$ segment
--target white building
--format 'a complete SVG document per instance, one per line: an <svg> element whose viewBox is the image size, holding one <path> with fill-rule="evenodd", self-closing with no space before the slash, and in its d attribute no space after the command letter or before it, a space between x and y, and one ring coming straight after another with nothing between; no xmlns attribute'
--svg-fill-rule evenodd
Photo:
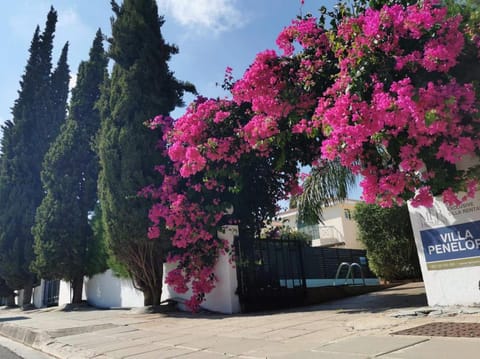
<svg viewBox="0 0 480 359"><path fill-rule="evenodd" d="M358 229L357 224L353 219L353 213L355 205L360 201L347 199L343 202L324 208L323 213L324 223L312 225L305 225L298 222L298 211L295 209L288 210L277 215L278 221L286 227L303 232L311 236L312 240L312 246L317 247L334 247L354 249L365 249L363 245L358 239Z"/></svg>

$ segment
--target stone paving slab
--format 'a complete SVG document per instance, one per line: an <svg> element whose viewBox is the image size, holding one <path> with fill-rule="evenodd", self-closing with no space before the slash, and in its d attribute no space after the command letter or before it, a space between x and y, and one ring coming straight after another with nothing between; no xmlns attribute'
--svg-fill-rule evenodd
<svg viewBox="0 0 480 359"><path fill-rule="evenodd" d="M183 355L179 358L184 359L208 359L235 358L239 358L238 356L234 356L227 354L222 354L206 351L199 351L184 355Z"/></svg>
<svg viewBox="0 0 480 359"><path fill-rule="evenodd" d="M163 353L170 350L170 347L168 347L152 344L147 345L138 345L133 347L123 348L119 348L115 350L110 350L104 353L107 357L112 358L118 359L131 357L138 358L142 355L146 354L150 355L149 353L156 354L158 359L159 358L163 357ZM183 354L190 352L187 350L181 350L180 352Z"/></svg>
<svg viewBox="0 0 480 359"><path fill-rule="evenodd" d="M451 338L438 338L411 336L389 335L393 332L443 320L459 322L480 322L480 310L455 308L427 311L421 297L424 290L420 283L412 283L390 290L319 305L275 312L265 312L236 315L221 315L209 313L194 314L177 312L167 313L142 314L137 311L89 309L69 312L47 309L23 312L17 309L0 310L0 334L11 338L62 359L108 359L131 358L139 359L176 358L193 359L231 357L248 359L271 358L311 358L352 359L375 357L393 359L451 358L456 359L480 358L480 339L473 340L465 338L452 342ZM434 315L394 316L399 312L438 313ZM408 307L415 302L419 304L415 307Z"/></svg>
<svg viewBox="0 0 480 359"><path fill-rule="evenodd" d="M298 352L287 354L280 356L274 358L283 359L367 359L371 357L362 354L340 353L316 352L310 351L298 351Z"/></svg>
<svg viewBox="0 0 480 359"><path fill-rule="evenodd" d="M302 336L291 338L283 341L284 343L293 344L300 346L307 344L312 344L317 346L333 341L352 336L353 332L347 328L336 326L337 327L325 328L318 331L310 332Z"/></svg>
<svg viewBox="0 0 480 359"><path fill-rule="evenodd" d="M441 339L433 338L429 340L418 344L389 354L381 357L383 359L429 359L436 358L441 359L445 358L452 359L476 359L480 358L480 339L470 339L464 338L460 339L454 338L443 338Z"/></svg>
<svg viewBox="0 0 480 359"><path fill-rule="evenodd" d="M80 346L84 344L89 345L95 345L96 343L100 344L105 343L105 337L96 335L93 333L87 333L89 334L77 335L68 336L57 338L56 342L62 343L68 345L76 346Z"/></svg>
<svg viewBox="0 0 480 359"><path fill-rule="evenodd" d="M191 340L186 337L183 344L178 345L176 346L194 350L208 350L206 351L222 354L239 355L254 349L259 348L265 345L265 341L254 339L243 339L239 340L234 338L222 337L203 337L205 338Z"/></svg>
<svg viewBox="0 0 480 359"><path fill-rule="evenodd" d="M310 351L319 344L304 344L300 345L296 343L277 343L267 343L261 347L254 349L248 351L239 356L241 357L262 358L275 358L300 351Z"/></svg>
<svg viewBox="0 0 480 359"><path fill-rule="evenodd" d="M359 354L364 354L370 356L377 356L396 351L429 340L428 338L416 337L404 337L382 336L368 336L366 337L363 336L359 337L352 337L329 344L324 345L313 350L324 352Z"/></svg>

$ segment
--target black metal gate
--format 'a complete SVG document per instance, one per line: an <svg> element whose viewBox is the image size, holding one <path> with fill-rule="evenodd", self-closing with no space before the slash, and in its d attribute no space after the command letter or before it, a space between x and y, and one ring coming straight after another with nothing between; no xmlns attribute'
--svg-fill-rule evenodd
<svg viewBox="0 0 480 359"><path fill-rule="evenodd" d="M47 307L54 306L58 306L59 300L59 291L60 281L58 280L45 280L44 285L44 291L43 302Z"/></svg>
<svg viewBox="0 0 480 359"><path fill-rule="evenodd" d="M339 265L344 262L357 263L361 268L365 278L374 278L375 276L369 269L365 250L337 248L309 247L304 242L294 240L252 239L236 237L234 242L235 248L238 285L237 292L243 312L284 307L292 307L311 302L312 293L317 293L319 289L315 283L318 278L327 284L320 284L325 287L333 285L335 276Z"/></svg>
<svg viewBox="0 0 480 359"><path fill-rule="evenodd" d="M238 284L238 293L243 312L248 311L289 306L296 306L304 302L306 294L306 285L302 251L303 243L299 241L291 240L251 239L237 237L235 241L236 261Z"/></svg>

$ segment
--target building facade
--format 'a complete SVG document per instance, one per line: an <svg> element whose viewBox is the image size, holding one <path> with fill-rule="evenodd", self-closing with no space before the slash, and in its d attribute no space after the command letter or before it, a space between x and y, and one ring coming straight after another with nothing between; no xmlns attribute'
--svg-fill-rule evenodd
<svg viewBox="0 0 480 359"><path fill-rule="evenodd" d="M358 239L358 229L357 224L353 219L354 206L360 201L354 200L345 200L345 201L322 209L323 213L324 222L312 225L307 225L302 223L298 223L298 212L295 208L282 212L277 215L277 223L293 230L297 230L307 234L312 238L312 246L317 247L333 247L353 249L365 249L363 245Z"/></svg>

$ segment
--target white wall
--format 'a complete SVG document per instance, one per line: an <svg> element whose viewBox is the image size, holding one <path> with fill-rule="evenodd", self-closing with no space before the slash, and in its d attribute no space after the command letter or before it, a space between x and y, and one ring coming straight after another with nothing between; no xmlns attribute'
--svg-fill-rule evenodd
<svg viewBox="0 0 480 359"><path fill-rule="evenodd" d="M341 205L342 207L342 224L344 235L345 248L356 249L366 249L362 242L361 243L359 239L359 231L357 222L353 219L354 209L355 211L355 205L357 202L350 201ZM350 220L345 215L345 210L349 210L352 217Z"/></svg>
<svg viewBox="0 0 480 359"><path fill-rule="evenodd" d="M59 290L59 301L58 299L59 306L66 305L64 304L69 304L71 301L71 291L70 282L67 282L62 280L60 281Z"/></svg>
<svg viewBox="0 0 480 359"><path fill-rule="evenodd" d="M92 278L84 277L83 298L91 305L100 308L131 307L139 307L143 306L143 293L135 289L132 284L130 279L116 277L109 268L106 272L94 275ZM71 291L70 282L60 281L59 305L67 304L71 302Z"/></svg>
<svg viewBox="0 0 480 359"><path fill-rule="evenodd" d="M216 312L228 314L236 313L240 313L240 304L238 296L235 293L237 289L238 285L235 267L229 261L229 254L221 255L215 268L215 274L218 279L216 286L210 293L206 295L206 299L201 305L202 308ZM192 294L191 289L186 293L181 294L177 293L168 285L164 284L162 296L162 300L173 298L180 298L185 300L190 298ZM233 246L234 235L238 235L238 226L225 226L223 232L217 232L220 238L228 240L229 244ZM170 270L177 266L173 263L169 263L164 266L164 276Z"/></svg>
<svg viewBox="0 0 480 359"><path fill-rule="evenodd" d="M16 291L17 295L15 297L15 304L19 306L21 306L23 302L23 296L24 290L22 289Z"/></svg>
<svg viewBox="0 0 480 359"><path fill-rule="evenodd" d="M335 205L323 208L323 223L319 224L320 228L320 239L312 239L312 246L319 246L330 245L335 242L339 243L338 247L353 249L365 249L364 245L358 240L358 227L356 222L352 219L347 219L345 216L345 209L349 209L352 216L353 214L355 206L359 201L353 200L345 200L344 202L335 204ZM277 217L284 225L295 230L297 229L297 220L298 214L297 210L288 210L288 211L278 214Z"/></svg>
<svg viewBox="0 0 480 359"><path fill-rule="evenodd" d="M408 205L424 282L429 305L451 306L455 305L478 306L480 302L480 250L451 252L456 256L467 253L472 256L468 258L457 258L434 261L430 258L428 264L422 239L422 232L425 240L426 231L433 233L456 225L467 224L476 240L480 241L479 230L480 222L480 192L476 192L476 199L470 200L458 207L448 207L439 198L435 199L433 207L429 209L424 207L414 208ZM454 248L458 249L465 240L458 240L459 236L456 230L451 231L457 240ZM442 259L446 254L441 254L436 257ZM429 249L427 240L426 245L428 255ZM460 236L466 237L463 231ZM439 243L444 243L441 239Z"/></svg>
<svg viewBox="0 0 480 359"><path fill-rule="evenodd" d="M85 292L88 303L94 306L102 308L123 307L142 307L144 303L144 297L142 292L134 288L131 280L123 278L116 277L110 269L103 273L95 275L91 278L85 280Z"/></svg>
<svg viewBox="0 0 480 359"><path fill-rule="evenodd" d="M293 230L297 230L297 210L293 209L290 209L277 215L276 219L277 218L279 222L279 225L289 228Z"/></svg>
<svg viewBox="0 0 480 359"><path fill-rule="evenodd" d="M116 278L110 269L105 272L96 275L89 279L85 277L84 288L84 296L90 305L102 308L121 307L142 307L144 302L143 293L135 289L129 279ZM215 275L219 278L215 288L211 293L207 294L206 299L201 306L206 309L217 312L224 313L236 313L240 312L240 305L238 296L235 293L238 286L235 267L231 264L229 255L221 255L215 268ZM71 299L70 283L61 280L60 284L59 305L69 304ZM173 298L190 299L191 292L180 294L176 293L172 288L164 283L162 294L162 300ZM238 235L238 226L225 226L223 231L218 232L220 238L225 239L233 246L234 235ZM164 277L170 269L175 268L175 264L164 264Z"/></svg>
<svg viewBox="0 0 480 359"><path fill-rule="evenodd" d="M38 286L33 289L33 305L37 308L45 307L44 306L43 299L43 295L44 291L45 281L42 279L39 286Z"/></svg>

